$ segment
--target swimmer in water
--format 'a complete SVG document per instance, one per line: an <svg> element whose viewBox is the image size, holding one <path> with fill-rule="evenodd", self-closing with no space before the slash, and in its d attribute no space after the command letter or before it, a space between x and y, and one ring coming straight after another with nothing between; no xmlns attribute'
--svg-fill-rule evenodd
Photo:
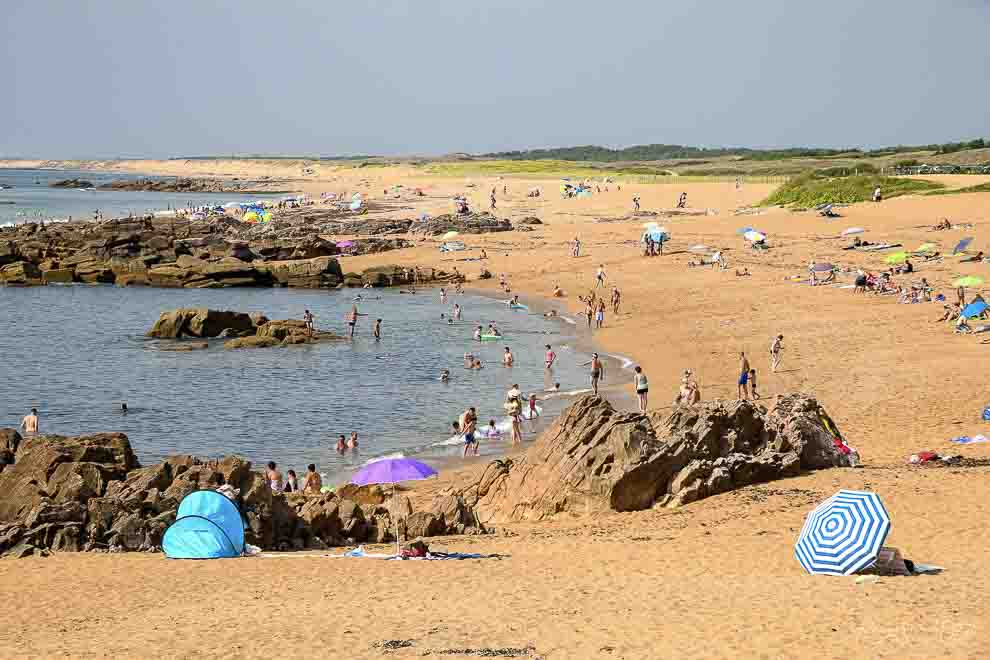
<svg viewBox="0 0 990 660"><path fill-rule="evenodd" d="M453 316L454 320L460 321L462 316L462 311L459 305L455 303L453 307Z"/></svg>
<svg viewBox="0 0 990 660"><path fill-rule="evenodd" d="M121 413L125 415L128 414L128 407L126 403L126 402L121 404Z"/></svg>
<svg viewBox="0 0 990 660"><path fill-rule="evenodd" d="M478 325L474 333L474 340L477 341L481 341L482 333L482 326ZM490 330L490 325L489 328Z"/></svg>
<svg viewBox="0 0 990 660"><path fill-rule="evenodd" d="M440 381L443 382L449 382L450 377L450 373L448 369L443 369L441 372L440 377Z"/></svg>

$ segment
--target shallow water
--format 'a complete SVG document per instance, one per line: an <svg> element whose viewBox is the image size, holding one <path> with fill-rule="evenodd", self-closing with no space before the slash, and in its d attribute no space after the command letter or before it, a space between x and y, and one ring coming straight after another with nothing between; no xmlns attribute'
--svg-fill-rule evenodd
<svg viewBox="0 0 990 660"><path fill-rule="evenodd" d="M436 289L405 296L394 291L362 290L363 300L356 340L289 348L225 350L217 339L205 351L171 352L157 350L163 342L143 337L163 309L201 307L263 312L271 318L301 318L305 309L311 309L319 327L343 332L343 318L358 290L333 292L282 289L175 290L76 285L0 289L0 427L15 427L32 406L40 408L43 432L71 434L106 431L126 432L142 462L153 462L169 454L189 453L207 457L236 452L255 462L274 460L298 471L314 461L323 473L338 474L375 456L397 452L458 456L461 446L450 444L450 422L468 406L477 406L482 427L490 418L503 419L503 395L514 382L525 392L539 393L557 380L565 391L587 388L583 356L572 349L574 328L558 321L547 321L538 313L511 310L498 301L476 296L452 296L470 321L496 322L506 336L505 342L477 343L471 340L473 324L467 320L451 327L439 317L451 308L440 304ZM337 455L335 437L357 430L361 444L358 454ZM544 344L551 343L560 358L550 379L543 368ZM544 403L544 422L570 402L567 396L551 396ZM463 369L463 353L479 353L486 366L480 372ZM510 346L517 362L513 370L500 366L504 346ZM370 335L374 318L383 318L383 339L378 343ZM441 368L451 369L450 383L439 382ZM482 453L493 453L495 445L482 441ZM122 402L128 403L128 415L118 412ZM525 423L528 439L537 427Z"/></svg>
<svg viewBox="0 0 990 660"><path fill-rule="evenodd" d="M92 219L97 208L105 218L124 217L130 214L138 215L157 210L220 204L231 201L242 201L270 197L274 195L240 195L236 193L172 193L129 191L110 191L50 188L49 183L70 178L87 180L98 186L116 180L134 180L142 177L131 173L120 173L62 170L8 169L0 168L0 186L11 186L0 190L0 226L43 219L57 218Z"/></svg>

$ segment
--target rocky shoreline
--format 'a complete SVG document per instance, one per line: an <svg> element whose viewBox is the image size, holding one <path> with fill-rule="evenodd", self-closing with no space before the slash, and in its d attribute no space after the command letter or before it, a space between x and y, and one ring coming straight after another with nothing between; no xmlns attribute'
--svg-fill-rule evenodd
<svg viewBox="0 0 990 660"><path fill-rule="evenodd" d="M158 177L154 178L125 179L115 180L98 186L87 180L74 178L52 182L49 186L53 188L92 189L115 191L164 192L181 193L223 193L246 194L284 194L289 192L286 181L270 180L253 180L198 178L174 177ZM277 189L278 185L287 189Z"/></svg>
<svg viewBox="0 0 990 660"><path fill-rule="evenodd" d="M349 485L321 494L273 493L262 473L253 471L250 463L235 455L209 462L190 456L175 456L153 466L140 467L125 434L107 433L74 437L47 435L23 439L14 429L0 429L0 556L19 557L65 551L157 551L183 497L196 489L229 487L244 516L247 542L265 549L294 550L394 541L396 525L401 538L486 533L489 524L552 519L559 515L584 515L680 506L748 485L794 476L806 471L857 465L858 457L836 439L834 423L816 400L800 393L777 397L770 410L750 401L714 401L695 406L677 406L670 415L620 413L601 397L585 396L573 403L520 457L496 460L438 490L429 506L414 511L412 499L402 496L389 508L382 488ZM204 334L233 321L229 319L202 317L193 329Z"/></svg>
<svg viewBox="0 0 990 660"><path fill-rule="evenodd" d="M211 462L187 455L175 456L148 467L140 466L124 433L106 433L72 437L44 435L23 439L14 429L0 429L0 557L45 556L52 552L105 551L159 551L164 532L175 519L177 508L184 496L196 490L228 486L245 519L245 541L266 550L297 550L394 541L397 527L400 539L456 534L481 534L487 530L461 498L451 495L438 496L429 507L415 512L408 497L398 497L394 503L381 487L346 486L321 494L274 493L261 472L254 471L250 462L233 455Z"/></svg>
<svg viewBox="0 0 990 660"><path fill-rule="evenodd" d="M403 249L414 245L408 238L371 236L381 227L383 233L417 233L417 221L346 222L348 217L332 210L298 212L267 224L248 224L223 214L200 219L147 217L119 219L101 222L53 223L29 223L0 232L0 284L15 286L79 283L198 288L217 288L250 286L322 288L409 285L459 281L461 275L432 268L407 268L394 264L353 272L344 272L337 256L369 254ZM466 232L482 230L475 218L465 218L462 224L441 219L422 224L422 233L434 234L446 227L464 226ZM328 241L326 234L342 234L360 237L344 242ZM487 223L501 231L513 228L506 220Z"/></svg>

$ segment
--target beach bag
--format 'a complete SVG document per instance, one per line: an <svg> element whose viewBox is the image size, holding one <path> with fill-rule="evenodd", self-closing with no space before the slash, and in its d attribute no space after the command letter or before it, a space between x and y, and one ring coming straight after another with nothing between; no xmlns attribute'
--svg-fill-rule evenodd
<svg viewBox="0 0 990 660"><path fill-rule="evenodd" d="M986 407L985 407L983 411L982 416L983 421L990 421L990 406Z"/></svg>

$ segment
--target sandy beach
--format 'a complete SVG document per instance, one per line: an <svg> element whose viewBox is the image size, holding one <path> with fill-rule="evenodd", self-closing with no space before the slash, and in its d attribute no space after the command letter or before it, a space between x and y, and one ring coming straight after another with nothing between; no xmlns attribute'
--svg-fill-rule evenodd
<svg viewBox="0 0 990 660"><path fill-rule="evenodd" d="M472 286L497 295L498 276L504 272L513 291L578 317L599 264L622 293L622 306L591 338L602 351L634 359L650 377L651 410L671 405L683 370L693 369L705 400L735 397L739 351L750 355L764 400L791 391L817 396L863 459L862 468L826 470L712 497L685 507L499 526L493 536L435 539L431 546L498 556L457 562L402 562L333 558L311 553L206 562L166 561L163 556L70 554L0 562L0 591L8 613L0 633L0 656L158 657L290 655L311 652L349 658L464 657L627 658L675 657L978 658L990 655L986 610L990 607L990 444L955 445L950 438L984 432L986 346L978 335L953 335L951 324L934 322L943 310L940 303L898 304L896 296L853 293L853 272L840 272L835 285L811 287L805 280L809 262L830 262L844 269L886 270L885 254L843 250L842 230L861 226L865 240L903 244L905 251L933 241L944 255L963 237L974 237L973 249L984 249L990 236L990 207L986 193L903 197L839 208L840 219L776 208L751 211L775 186L756 182L618 183L587 198L561 199L556 178L429 176L416 167L317 166L311 175L299 176L300 164L240 161L129 161L92 166L162 175L276 177L309 194L357 192L395 204L394 218L450 212L452 195L465 192L475 210L487 209L488 190L497 187L498 217L541 219L534 231L464 236L468 251L441 255L435 241L421 241L415 248L344 259L345 272L387 263L460 268ZM857 584L852 577L807 576L794 558L793 545L807 512L841 487L879 492L892 519L888 543L916 561L946 567L942 574ZM988 265L947 257L942 262L915 261L916 272L897 281L924 279L954 302L954 278L987 274ZM663 257L642 257L642 224L655 220L672 234ZM924 449L971 459L955 467L911 467L906 459ZM611 368L604 395L629 406L632 372ZM416 486L413 497L424 497L470 477L472 465ZM729 268L688 267L697 243L722 251ZM749 225L767 233L770 251L754 252L736 230ZM776 334L785 335L782 369L771 374L767 349ZM990 177L927 177L953 188L985 183ZM695 214L664 217L684 191ZM424 190L424 198L382 193L396 184ZM942 217L966 228L930 231ZM582 257L571 257L570 240L583 242ZM632 214L632 197L639 196L642 213ZM487 261L455 261L476 256L486 249ZM567 296L549 299L556 282ZM535 186L544 190L540 199L525 196ZM496 277L475 280L484 267Z"/></svg>

